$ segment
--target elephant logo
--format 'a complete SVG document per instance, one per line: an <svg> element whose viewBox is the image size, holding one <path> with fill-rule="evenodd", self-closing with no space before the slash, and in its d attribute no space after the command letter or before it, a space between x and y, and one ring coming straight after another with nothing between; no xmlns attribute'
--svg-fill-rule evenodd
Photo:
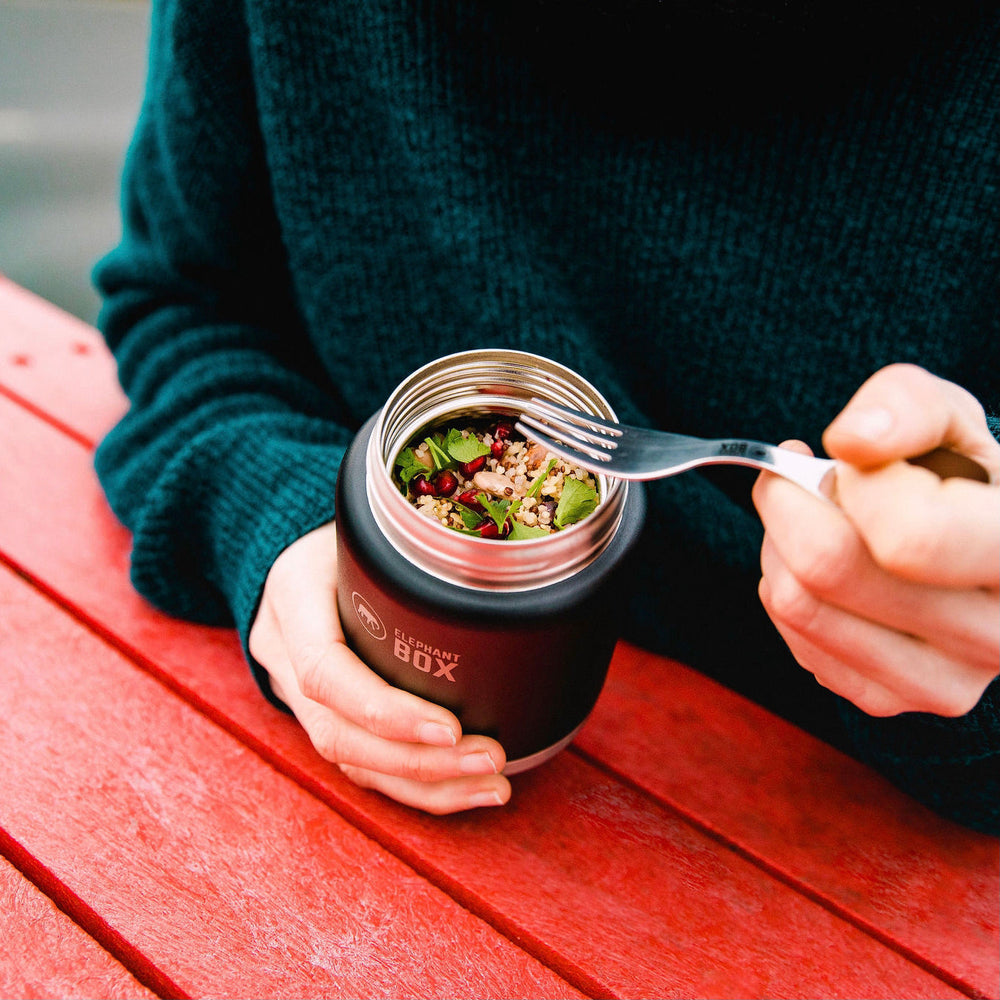
<svg viewBox="0 0 1000 1000"><path fill-rule="evenodd" d="M377 640L385 639L387 632L385 626L372 607L356 590L352 595L352 603L358 618L365 629Z"/></svg>

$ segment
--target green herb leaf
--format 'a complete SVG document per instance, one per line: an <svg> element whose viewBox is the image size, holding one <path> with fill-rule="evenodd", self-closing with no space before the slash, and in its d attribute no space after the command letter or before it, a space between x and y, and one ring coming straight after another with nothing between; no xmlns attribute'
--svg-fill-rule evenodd
<svg viewBox="0 0 1000 1000"><path fill-rule="evenodd" d="M478 529L482 524L485 518L481 514L461 504L457 504L459 514L466 529Z"/></svg>
<svg viewBox="0 0 1000 1000"><path fill-rule="evenodd" d="M557 460L553 458L549 462L546 468L533 482L527 492L525 496L537 498L546 479L553 468L557 464Z"/></svg>
<svg viewBox="0 0 1000 1000"><path fill-rule="evenodd" d="M483 505L488 514L496 524L498 529L502 529L504 522L508 515L511 504L511 500L494 500L484 493L480 493L477 498Z"/></svg>
<svg viewBox="0 0 1000 1000"><path fill-rule="evenodd" d="M597 507L597 493L595 489L579 480L567 477L564 481L562 493L557 507L554 522L557 528L561 529L568 525L579 521L592 512Z"/></svg>
<svg viewBox="0 0 1000 1000"><path fill-rule="evenodd" d="M456 428L451 428L444 439L444 447L451 458L460 463L472 462L477 457L489 454L490 449L475 435L470 433L467 437L463 437L462 431Z"/></svg>
<svg viewBox="0 0 1000 1000"><path fill-rule="evenodd" d="M511 527L511 531L508 537L511 540L525 540L542 537L547 537L549 533L544 529L533 526L528 526L513 520Z"/></svg>
<svg viewBox="0 0 1000 1000"><path fill-rule="evenodd" d="M398 474L402 484L407 485L417 474L425 474L430 471L428 467L416 457L414 449L408 447L397 457L396 466L399 470Z"/></svg>
<svg viewBox="0 0 1000 1000"><path fill-rule="evenodd" d="M453 467L455 463L446 451L442 449L443 438L439 435L435 435L424 439L430 451L434 464L435 472L448 468Z"/></svg>

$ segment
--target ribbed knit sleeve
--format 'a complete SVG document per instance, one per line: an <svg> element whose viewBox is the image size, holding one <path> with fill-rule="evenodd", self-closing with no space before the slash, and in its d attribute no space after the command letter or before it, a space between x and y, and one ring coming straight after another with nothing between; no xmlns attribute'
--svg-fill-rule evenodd
<svg viewBox="0 0 1000 1000"><path fill-rule="evenodd" d="M132 575L135 587L154 604L172 614L205 623L235 625L246 639L266 573L277 554L295 538L333 517L335 475L350 433L341 423L336 388L315 359L297 323L255 122L254 93L240 37L241 13L226 1L202 6L194 26L183 4L154 4L147 94L126 164L123 187L123 240L96 268L95 281L105 300L99 324L117 359L120 379L132 405L127 415L98 447L96 468L114 511L133 533Z"/></svg>
<svg viewBox="0 0 1000 1000"><path fill-rule="evenodd" d="M996 836L1000 834L1000 681L994 681L974 709L961 719L946 718L924 713L907 713L891 718L872 718L847 701L840 701L851 752L880 772L909 794L938 812L968 826Z"/></svg>
<svg viewBox="0 0 1000 1000"><path fill-rule="evenodd" d="M416 367L444 354L488 345L528 350L568 365L598 385L624 420L707 437L800 438L812 444L865 378L893 361L913 361L973 392L995 419L1000 408L998 18L992 7L881 47L870 64L834 49L830 65L798 65L802 86L790 86L783 62L773 62L774 83L731 72L743 41L717 52L714 30L691 49L688 36L631 31L607 5L496 4L471 0L375 0L339 4L297 0L154 0L147 92L123 178L123 240L95 270L105 305L100 320L132 408L97 450L97 469L112 506L134 535L132 577L139 592L174 616L237 627L245 644L264 580L275 557L300 535L333 518L337 466L354 432ZM996 832L1000 717L995 686L965 718L870 718L838 700L796 664L756 598L762 528L752 507L747 469L693 473L653 484L639 567L629 582L623 635L688 664L868 762L929 805L963 822Z"/></svg>

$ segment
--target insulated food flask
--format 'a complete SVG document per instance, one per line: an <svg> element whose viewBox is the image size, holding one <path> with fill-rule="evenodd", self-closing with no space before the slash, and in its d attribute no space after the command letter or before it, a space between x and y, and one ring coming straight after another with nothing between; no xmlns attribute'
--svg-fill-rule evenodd
<svg viewBox="0 0 1000 1000"><path fill-rule="evenodd" d="M646 503L641 485L600 476L598 508L582 520L546 537L522 540L482 538L446 528L408 503L392 473L400 451L424 429L451 418L518 415L518 399L534 396L615 420L611 407L591 384L564 366L530 353L486 348L447 356L424 366L399 385L382 408L364 424L344 457L337 484L338 608L347 642L365 663L392 684L453 710L465 732L483 733L499 740L509 758L505 773L517 773L542 763L568 744L594 706L603 685L617 636L622 574L642 525Z"/></svg>

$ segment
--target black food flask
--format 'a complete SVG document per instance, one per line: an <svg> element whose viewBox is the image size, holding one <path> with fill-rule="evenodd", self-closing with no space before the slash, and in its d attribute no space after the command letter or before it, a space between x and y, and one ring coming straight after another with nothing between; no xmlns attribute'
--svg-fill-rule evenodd
<svg viewBox="0 0 1000 1000"><path fill-rule="evenodd" d="M597 509L577 523L545 537L526 540L487 539L455 531L416 511L392 476L397 456L419 433L434 425L464 417L517 416L517 400L534 396L615 420L614 412L594 387L569 369L531 353L487 349L446 356L422 368L398 386L383 408L362 427L343 460L337 485L338 608L347 642L363 661L390 683L453 710L465 731L497 738L508 756L507 775L535 767L569 744L598 699L617 638L622 574L642 524L646 504L641 486L599 476Z"/></svg>

